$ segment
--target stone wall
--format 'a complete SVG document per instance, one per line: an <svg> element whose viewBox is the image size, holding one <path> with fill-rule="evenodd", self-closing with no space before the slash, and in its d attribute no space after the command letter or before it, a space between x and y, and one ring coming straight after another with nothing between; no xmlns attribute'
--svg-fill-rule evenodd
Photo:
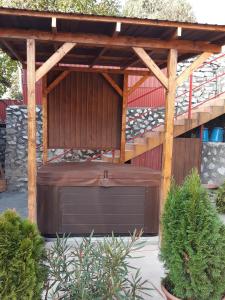
<svg viewBox="0 0 225 300"><path fill-rule="evenodd" d="M20 106L14 105L8 107L6 113L6 138L5 161L5 174L9 191L25 191L27 187L27 139L28 141L27 132L27 106ZM100 151L84 150L71 150L65 154L54 161L54 162L63 161L77 161L84 160L93 156L101 152ZM39 167L42 162L42 114L41 107L36 107L37 131L37 161ZM64 149L51 149L48 154L50 159L55 156L60 155L64 153ZM1 144L1 137L0 142Z"/></svg>
<svg viewBox="0 0 225 300"><path fill-rule="evenodd" d="M1 124L3 125L0 125L0 163L3 168L4 168L5 162L5 156L6 140L6 131L5 124Z"/></svg>
<svg viewBox="0 0 225 300"><path fill-rule="evenodd" d="M208 143L203 143L202 158L201 172L202 182L206 184L212 184L221 185L225 180L225 143L218 143L206 142Z"/></svg>
<svg viewBox="0 0 225 300"><path fill-rule="evenodd" d="M26 106L11 106L7 108L6 135L5 170L9 190L25 190L27 185L27 175L26 171L27 159L27 110ZM127 116L127 123L126 134L128 140L135 136L150 130L157 125L164 123L165 109L161 107L155 109L138 107L128 109ZM205 65L199 70L194 73L193 80L193 86L197 86L207 80L211 79L215 76L223 73L225 69L225 58L211 63L210 65ZM208 84L193 92L192 104L195 104L205 100L225 90L225 79L220 76L218 80L211 80ZM74 161L85 160L100 153L100 151L84 150L74 150L67 153L55 161ZM41 147L42 143L42 133L41 108L37 106L37 159L39 166L41 163L42 151ZM176 107L177 114L188 110L188 92L184 95L177 98ZM180 95L189 90L189 83L187 80L182 86L177 89L177 95ZM193 60L188 60L184 63L179 63L177 71L179 75ZM4 147L4 129L2 129L2 140L0 139L0 161L5 159L2 154ZM49 153L49 158L63 153L64 149L52 149ZM1 127L0 132L1 135Z"/></svg>

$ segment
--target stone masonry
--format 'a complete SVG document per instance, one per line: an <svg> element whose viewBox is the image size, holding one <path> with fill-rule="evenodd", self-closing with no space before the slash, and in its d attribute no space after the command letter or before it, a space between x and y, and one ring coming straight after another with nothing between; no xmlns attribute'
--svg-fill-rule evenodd
<svg viewBox="0 0 225 300"><path fill-rule="evenodd" d="M221 185L225 180L225 143L220 143L206 142L208 143L203 143L202 158L202 164L201 168L202 182L206 184L212 184Z"/></svg>
<svg viewBox="0 0 225 300"><path fill-rule="evenodd" d="M6 133L5 171L9 190L25 190L27 186L27 175L26 171L27 159L27 110L26 106L11 106L7 108ZM153 109L144 107L144 108L137 107L128 109L127 116L127 123L126 134L128 140L138 135L150 130L157 125L164 123L164 119L165 111L163 107ZM218 80L211 80L207 85L193 91L192 105L215 96L217 94L225 91L225 79L219 76ZM221 74L225 71L225 58L211 63L210 65L205 65L199 70L194 73L193 80L193 87L197 86L205 81ZM100 151L84 150L74 150L68 152L56 161L74 161L85 160L100 153ZM187 110L189 93L183 94L189 90L189 81L186 81L182 86L177 89L176 110L176 115ZM37 106L37 161L39 166L41 164L42 150L42 133L41 108ZM189 65L192 60L188 60L178 64L177 74L181 73L183 69ZM49 157L55 156L63 153L64 149L52 149L49 153ZM0 138L0 161L1 159L1 143L4 149L4 128L2 134L3 139ZM205 152L202 154L204 159Z"/></svg>

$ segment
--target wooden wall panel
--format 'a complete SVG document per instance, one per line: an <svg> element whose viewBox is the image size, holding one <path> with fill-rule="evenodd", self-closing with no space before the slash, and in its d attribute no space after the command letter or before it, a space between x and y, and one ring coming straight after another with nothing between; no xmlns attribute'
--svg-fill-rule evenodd
<svg viewBox="0 0 225 300"><path fill-rule="evenodd" d="M117 93L100 74L90 73L84 73L72 72L49 94L48 99L48 148L55 148L91 149L105 149L109 148L120 149L121 122L121 112L122 102L121 98ZM50 74L49 83L55 77L54 74ZM118 76L118 82L121 82L120 74Z"/></svg>
<svg viewBox="0 0 225 300"><path fill-rule="evenodd" d="M186 176L189 175L190 171L194 168L196 168L199 172L200 174L201 161L201 157L202 143L200 138L175 138L174 140L173 155L173 164L172 173L177 184L182 184Z"/></svg>

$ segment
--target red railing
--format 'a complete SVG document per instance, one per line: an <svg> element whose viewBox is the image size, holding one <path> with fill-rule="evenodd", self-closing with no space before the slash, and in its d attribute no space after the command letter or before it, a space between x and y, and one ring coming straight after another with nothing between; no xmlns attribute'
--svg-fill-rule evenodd
<svg viewBox="0 0 225 300"><path fill-rule="evenodd" d="M221 74L217 75L211 79L207 80L200 84L194 87L193 86L193 75L192 73L189 79L189 90L177 96L175 101L177 102L179 98L185 95L188 95L189 102L188 105L188 111L183 112L179 114L176 114L176 118L184 114L188 113L188 117L190 120L192 113L193 109L195 109L208 101L212 100L224 94L225 94L225 91L216 95L215 96L200 102L195 105L192 105L193 91L197 90L216 79L217 80L222 77L225 76L225 71ZM149 130L145 129L143 133L138 134L127 140L127 142L133 141L135 138L142 137L147 132L149 132L153 130L162 125L163 124L159 124L155 126L154 126ZM165 88L161 86L150 91L131 100L129 103L135 102L141 98L150 94L156 92L160 89L161 89ZM113 151L110 149L108 149L103 152L97 154L90 158L86 159L86 161L90 161L98 158L102 156L102 154L107 153ZM213 59L202 64L199 68L201 68L203 65L210 64L215 61L216 61L225 56L225 53ZM142 113L135 117L129 117L129 120L136 120L146 115ZM52 158L50 161L54 160L54 158ZM65 154L64 152L61 156Z"/></svg>
<svg viewBox="0 0 225 300"><path fill-rule="evenodd" d="M179 114L176 114L176 118L184 114L188 113L188 118L191 118L192 110L198 107L202 104L215 98L225 93L225 92L220 93L213 97L199 103L195 105L192 105L193 92L199 89L203 86L224 76L225 76L225 72L222 73L210 79L205 81L197 86L193 87L193 75L192 73L189 79L189 86L190 86L189 90L181 94L176 97L176 102L180 101L178 99L183 96L188 94L189 96L188 111L183 112ZM128 142L133 140L138 137L143 137L144 134L153 130L162 125L163 124L159 124L155 126L148 130L146 128L143 133L138 134L127 140ZM221 55L209 61L202 64L199 68L201 68L203 65L210 64L215 61L216 61L225 56L225 54L221 54ZM129 117L129 120L136 120L145 116L145 113L140 113L138 116L134 117ZM156 88L156 89L149 92L148 94L153 93L160 88L163 89L164 87L160 86L162 87ZM134 101L138 100L137 98L132 100Z"/></svg>

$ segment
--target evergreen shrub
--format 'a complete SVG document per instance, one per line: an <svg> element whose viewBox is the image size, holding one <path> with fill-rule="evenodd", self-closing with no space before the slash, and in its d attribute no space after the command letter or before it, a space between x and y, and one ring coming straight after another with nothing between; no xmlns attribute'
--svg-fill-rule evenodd
<svg viewBox="0 0 225 300"><path fill-rule="evenodd" d="M44 252L44 242L39 233L35 225L30 223L28 220L23 220L14 210L9 210L0 215L0 300L40 300L46 274L46 269L43 264Z"/></svg>
<svg viewBox="0 0 225 300"><path fill-rule="evenodd" d="M183 185L178 187L174 183L168 195L162 220L162 235L161 256L167 273L164 284L168 291L175 296L182 299L201 300L220 300L225 290L225 229L218 216L215 209L211 205L207 193L201 184L197 171L193 171L191 175L187 177Z"/></svg>
<svg viewBox="0 0 225 300"><path fill-rule="evenodd" d="M219 188L216 198L216 205L219 213L225 213L225 181L224 184Z"/></svg>
<svg viewBox="0 0 225 300"><path fill-rule="evenodd" d="M132 252L141 249L146 242L139 240L139 235L135 232L129 240L113 236L99 240L94 240L91 236L87 238L82 238L81 242L75 241L68 241L68 237L59 238L47 248L47 264L49 267L49 274L46 288L45 299L84 300L134 300L149 299L149 292L152 288L149 287L149 283L141 277L140 269L132 267L130 261L133 257Z"/></svg>

